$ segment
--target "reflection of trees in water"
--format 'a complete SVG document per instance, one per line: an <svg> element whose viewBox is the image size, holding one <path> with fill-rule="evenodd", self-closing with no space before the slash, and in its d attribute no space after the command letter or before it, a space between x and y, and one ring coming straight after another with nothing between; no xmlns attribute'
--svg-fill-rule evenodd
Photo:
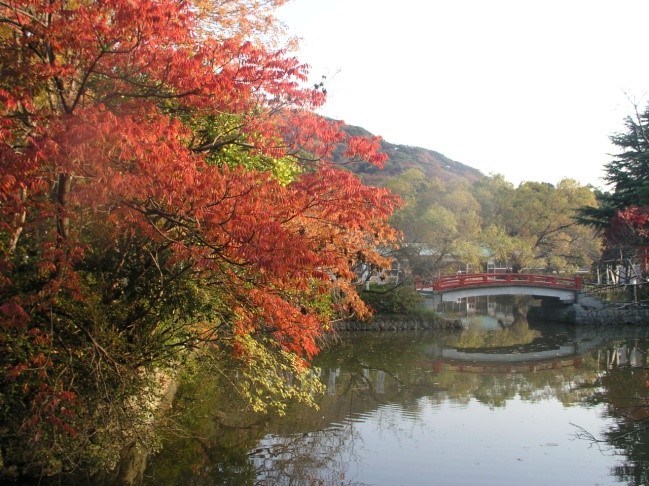
<svg viewBox="0 0 649 486"><path fill-rule="evenodd" d="M495 329L485 329L482 324L482 316L468 317L465 321L466 326L454 345L459 348L473 349L484 348L503 348L516 345L528 344L541 336L540 331L531 329L527 320L527 311L529 304L529 298L511 297L507 300L510 314L505 318L497 320L499 327Z"/></svg>
<svg viewBox="0 0 649 486"><path fill-rule="evenodd" d="M319 363L323 370L323 381L330 384L329 393L322 398L320 412L295 408L291 415L271 427L281 448L286 446L281 437L291 436L289 451L280 462L266 464L266 484L348 484L354 481L349 475L365 445L358 442L351 417L371 418L377 421L382 432L406 439L409 433L403 425L424 426L422 411L426 406L450 402L464 405L473 399L491 407L501 407L517 396L526 401L536 402L556 398L567 407L588 401L610 379L627 397L644 384L644 371L636 370L636 382L624 382L612 373L626 364L639 366L647 363L646 342L621 341L597 345L574 361L575 367L551 368L532 372L472 373L441 369L424 351L432 346L440 346L457 338L457 334L422 334L416 337L409 333L384 335L352 335L355 344L343 344L342 349L328 354ZM649 462L649 437L639 440L623 435L615 446L627 450L628 460L617 468L615 473L619 478L638 484L647 479L646 466ZM620 423L611 434L626 432L635 422L620 419ZM298 459L298 465L290 463L293 453ZM289 436L298 430L307 435ZM343 424L335 428L327 427L331 423ZM322 432L307 432L321 428ZM298 478L291 483L289 477Z"/></svg>
<svg viewBox="0 0 649 486"><path fill-rule="evenodd" d="M201 380L190 390L185 390L174 409L184 414L183 422L196 438L178 438L165 444L166 464L149 475L149 484L156 484L156 478L164 478L164 483L200 484L334 484L355 484L350 472L359 466L359 455L372 445L363 443L358 432L358 422L370 420L384 433L405 441L416 427L425 427L423 409L447 402L462 404L474 399L490 407L500 407L517 396L526 401L539 401L555 397L567 406L584 402L609 403L610 415L616 419L616 426L605 434L604 440L627 453L627 460L614 472L619 478L637 484L648 479L649 438L625 434L638 428L646 420L644 415L629 415L633 404L643 404L649 397L645 384L649 379L644 368L624 369L628 365L643 367L648 364L646 340L621 340L589 346L592 350L582 355L577 366L545 369L533 372L472 373L443 368L427 352L457 339L458 333L426 333L352 334L344 336L342 342L319 357L317 364L322 370L321 380L331 388L319 399L320 411L294 404L285 417L271 419L267 423L252 425L239 417L243 407L224 391L217 381ZM598 342L597 334L593 332L589 342Z"/></svg>
<svg viewBox="0 0 649 486"><path fill-rule="evenodd" d="M263 485L346 484L347 480L346 475L351 465L356 459L359 439L354 432L354 423L349 422L318 431L289 436L268 435L262 439L250 456L256 471L256 484Z"/></svg>
<svg viewBox="0 0 649 486"><path fill-rule="evenodd" d="M323 368L322 380L327 386L327 391L320 401L320 411L300 406L293 406L288 414L270 425L268 434L253 453L252 458L257 470L258 484L268 485L317 484L357 484L349 473L362 465L360 456L366 447L356 430L358 423L370 421L377 427L380 434L388 434L398 442L411 436L414 429L424 425L421 419L421 402L410 398L410 373L404 373L413 363L405 367L403 362L393 361L392 366L384 360L385 354L372 349L370 353L363 355L333 353L340 359L327 360L318 364ZM374 366L380 362L387 368L381 369ZM379 360L375 361L371 359L372 354ZM422 360L419 355L414 360Z"/></svg>
<svg viewBox="0 0 649 486"><path fill-rule="evenodd" d="M465 404L474 399L490 407L501 407L517 396L526 401L537 402L555 397L567 406L581 402L593 393L595 383L603 367L606 350L598 354L596 350L580 359L578 367L549 369L523 373L467 373L437 369L433 360L425 355L424 350L433 343L441 343L451 336L424 336L419 343L410 336L410 343L401 348L398 354L390 350L389 341L357 335L354 349L366 349L369 353L332 354L320 364L323 368L323 381L329 385L328 392L322 399L320 412L296 409L286 418L271 427L273 432L255 456L262 484L347 484L353 480L349 475L365 445L359 442L354 430L353 416L365 420L371 417L373 423L377 423L382 433L406 439L411 433L404 424L414 427L426 426L421 412L428 407L447 402ZM323 430L319 432L307 432L319 428L312 423L319 422L318 416L322 417ZM333 428L326 426L330 423L343 424ZM295 435L296 430L303 430L302 434ZM366 343L358 342L367 339Z"/></svg>
<svg viewBox="0 0 649 486"><path fill-rule="evenodd" d="M189 382L182 383L175 399L173 409L167 416L162 439L162 450L150 459L144 478L144 485L172 484L193 485L254 484L255 470L248 457L248 452L263 435L263 423L255 415L245 412L246 406L220 377L205 374Z"/></svg>
<svg viewBox="0 0 649 486"><path fill-rule="evenodd" d="M597 392L590 396L586 402L593 404L607 404L607 416L614 419L614 424L599 437L592 436L592 431L580 429L576 435L581 438L595 442L608 453L620 455L621 462L611 471L620 480L634 485L649 484L649 372L647 368L649 361L649 355L645 341L634 340L630 342L619 341L597 350L597 362L601 370L597 384Z"/></svg>
<svg viewBox="0 0 649 486"><path fill-rule="evenodd" d="M512 324L508 325L501 323L501 328L493 330L483 329L479 323L469 321L468 327L464 330L455 344L456 347L473 349L484 348L498 348L531 343L535 339L539 338L541 334L539 330L530 329L528 321L523 317L518 317Z"/></svg>
<svg viewBox="0 0 649 486"><path fill-rule="evenodd" d="M524 373L476 373L452 371L442 371L437 376L439 385L444 389L444 393L434 397L437 401L442 402L447 400L459 404L468 404L473 397L480 402L491 407L503 407L508 401L517 397L530 402L538 402L554 398L568 406L572 405L580 401L591 392L581 385L591 383L596 377L596 371L587 366L579 368L544 369L539 371Z"/></svg>
<svg viewBox="0 0 649 486"><path fill-rule="evenodd" d="M334 422L324 429L291 435L274 433L267 435L250 455L257 470L257 484L264 485L331 485L359 484L355 479L353 472L362 468L368 445L363 441L363 435L357 429L361 423L370 423L375 427L374 432L383 438L390 437L387 441L407 444L416 431L427 425L420 418L421 411L414 413L395 403L378 405L373 410L366 413L352 413L339 422ZM351 396L338 396L337 402L347 402ZM330 409L323 409L321 413L333 413ZM283 430L291 429L284 424ZM348 407L352 404L346 403L344 407Z"/></svg>
<svg viewBox="0 0 649 486"><path fill-rule="evenodd" d="M623 455L626 456L621 464L615 467L613 472L619 479L630 484L639 485L649 483L649 424L646 398L643 404L632 406L626 405L615 409L609 408L609 414L616 419L616 424L604 433L604 440Z"/></svg>
<svg viewBox="0 0 649 486"><path fill-rule="evenodd" d="M454 333L421 334L416 338L411 334L392 334L396 341L365 335L353 335L354 345L346 344L343 350L328 354L326 361L319 363L326 372L323 380L327 381L327 370L339 370L335 379L336 390L344 395L350 392L346 387L358 392L367 387L363 394L357 392L355 406L372 409L377 403L391 401L396 402L416 413L419 408L418 399L424 396L437 403L449 400L459 404L466 404L474 397L491 406L501 406L508 400L518 395L527 400L536 401L556 397L567 404L580 400L582 391L581 384L593 382L597 375L597 365L594 359L586 356L571 361L575 366L558 369L548 363L547 369L527 373L499 372L468 373L459 371L460 366L448 367L427 354L429 349L443 347L457 343L461 334ZM381 389L384 393L376 395L377 385L366 384L366 377L377 379L381 372L385 373Z"/></svg>

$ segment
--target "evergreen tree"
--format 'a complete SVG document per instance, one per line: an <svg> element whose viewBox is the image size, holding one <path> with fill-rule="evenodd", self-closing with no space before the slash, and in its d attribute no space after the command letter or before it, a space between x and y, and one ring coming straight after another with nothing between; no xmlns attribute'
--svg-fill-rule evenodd
<svg viewBox="0 0 649 486"><path fill-rule="evenodd" d="M636 108L634 116L629 116L624 120L625 131L615 134L610 137L611 142L620 150L613 160L605 165L605 174L604 179L612 188L611 192L596 192L600 207L582 207L579 213L579 221L583 224L593 225L601 229L607 229L618 211L631 207L649 206L649 104L643 112L639 112Z"/></svg>
<svg viewBox="0 0 649 486"><path fill-rule="evenodd" d="M579 212L580 223L597 227L604 233L605 245L602 261L613 261L627 265L641 259L644 263L646 259L647 235L647 212L649 208L649 104L642 113L636 106L633 115L626 117L624 124L625 130L610 137L611 141L620 150L605 167L605 180L613 189L609 192L596 192L600 207L582 207Z"/></svg>
<svg viewBox="0 0 649 486"><path fill-rule="evenodd" d="M649 206L649 105L642 114L636 110L635 117L630 116L625 119L626 131L611 136L612 143L622 151L611 161L605 165L606 174L605 180L613 186L613 192L609 197L610 205L617 209L622 209L632 206Z"/></svg>

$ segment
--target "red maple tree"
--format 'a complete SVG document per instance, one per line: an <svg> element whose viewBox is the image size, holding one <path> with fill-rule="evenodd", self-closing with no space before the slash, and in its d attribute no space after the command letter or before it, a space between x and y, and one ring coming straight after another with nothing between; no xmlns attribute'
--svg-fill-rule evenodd
<svg viewBox="0 0 649 486"><path fill-rule="evenodd" d="M260 42L271 17L266 11L254 22L254 0L192 2L172 0L17 0L0 3L0 312L0 376L3 392L0 426L4 451L27 439L32 446L42 443L73 465L70 441L92 442L91 426L111 404L129 398L142 384L142 369L169 366L181 351L208 341L245 365L247 337L262 343L271 352L285 352L309 358L317 351L318 338L336 316L368 313L354 290L352 267L359 260L378 267L388 263L377 250L393 241L396 235L386 222L398 201L386 190L366 187L353 175L330 163L334 147L347 143L346 158L384 164L377 139L348 138L339 123L325 120L312 112L326 100L320 85L308 85L308 68L284 50L274 50Z"/></svg>

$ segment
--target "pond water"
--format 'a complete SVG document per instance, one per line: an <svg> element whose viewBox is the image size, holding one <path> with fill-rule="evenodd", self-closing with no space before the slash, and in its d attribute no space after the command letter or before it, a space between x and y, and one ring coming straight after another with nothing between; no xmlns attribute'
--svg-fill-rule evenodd
<svg viewBox="0 0 649 486"><path fill-rule="evenodd" d="M311 485L548 484L646 484L649 477L649 434L640 430L649 415L649 334L644 327L591 328L534 323L515 318L506 304L476 313L465 308L465 330L450 332L342 333L339 342L319 355L316 362L327 390L319 400L319 411L296 405L283 417L261 417L241 412L243 405L214 377L205 377L182 386L174 409L178 427L164 438L162 450L150 460L145 475L145 484Z"/></svg>

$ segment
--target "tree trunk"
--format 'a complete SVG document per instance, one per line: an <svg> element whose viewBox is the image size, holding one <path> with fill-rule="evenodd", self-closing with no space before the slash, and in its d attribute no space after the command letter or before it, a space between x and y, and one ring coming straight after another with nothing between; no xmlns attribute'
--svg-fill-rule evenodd
<svg viewBox="0 0 649 486"><path fill-rule="evenodd" d="M57 213L57 229L60 242L66 241L69 237L69 225L70 227L69 217L67 214L67 206L69 193L71 185L71 175L62 173L59 174L56 191Z"/></svg>
<svg viewBox="0 0 649 486"><path fill-rule="evenodd" d="M23 209L17 217L17 224L10 241L8 250L10 254L14 253L16 249L18 241L23 230L24 224L26 220L26 211ZM20 198L23 203L26 201L27 195L27 189L23 187L20 190Z"/></svg>

